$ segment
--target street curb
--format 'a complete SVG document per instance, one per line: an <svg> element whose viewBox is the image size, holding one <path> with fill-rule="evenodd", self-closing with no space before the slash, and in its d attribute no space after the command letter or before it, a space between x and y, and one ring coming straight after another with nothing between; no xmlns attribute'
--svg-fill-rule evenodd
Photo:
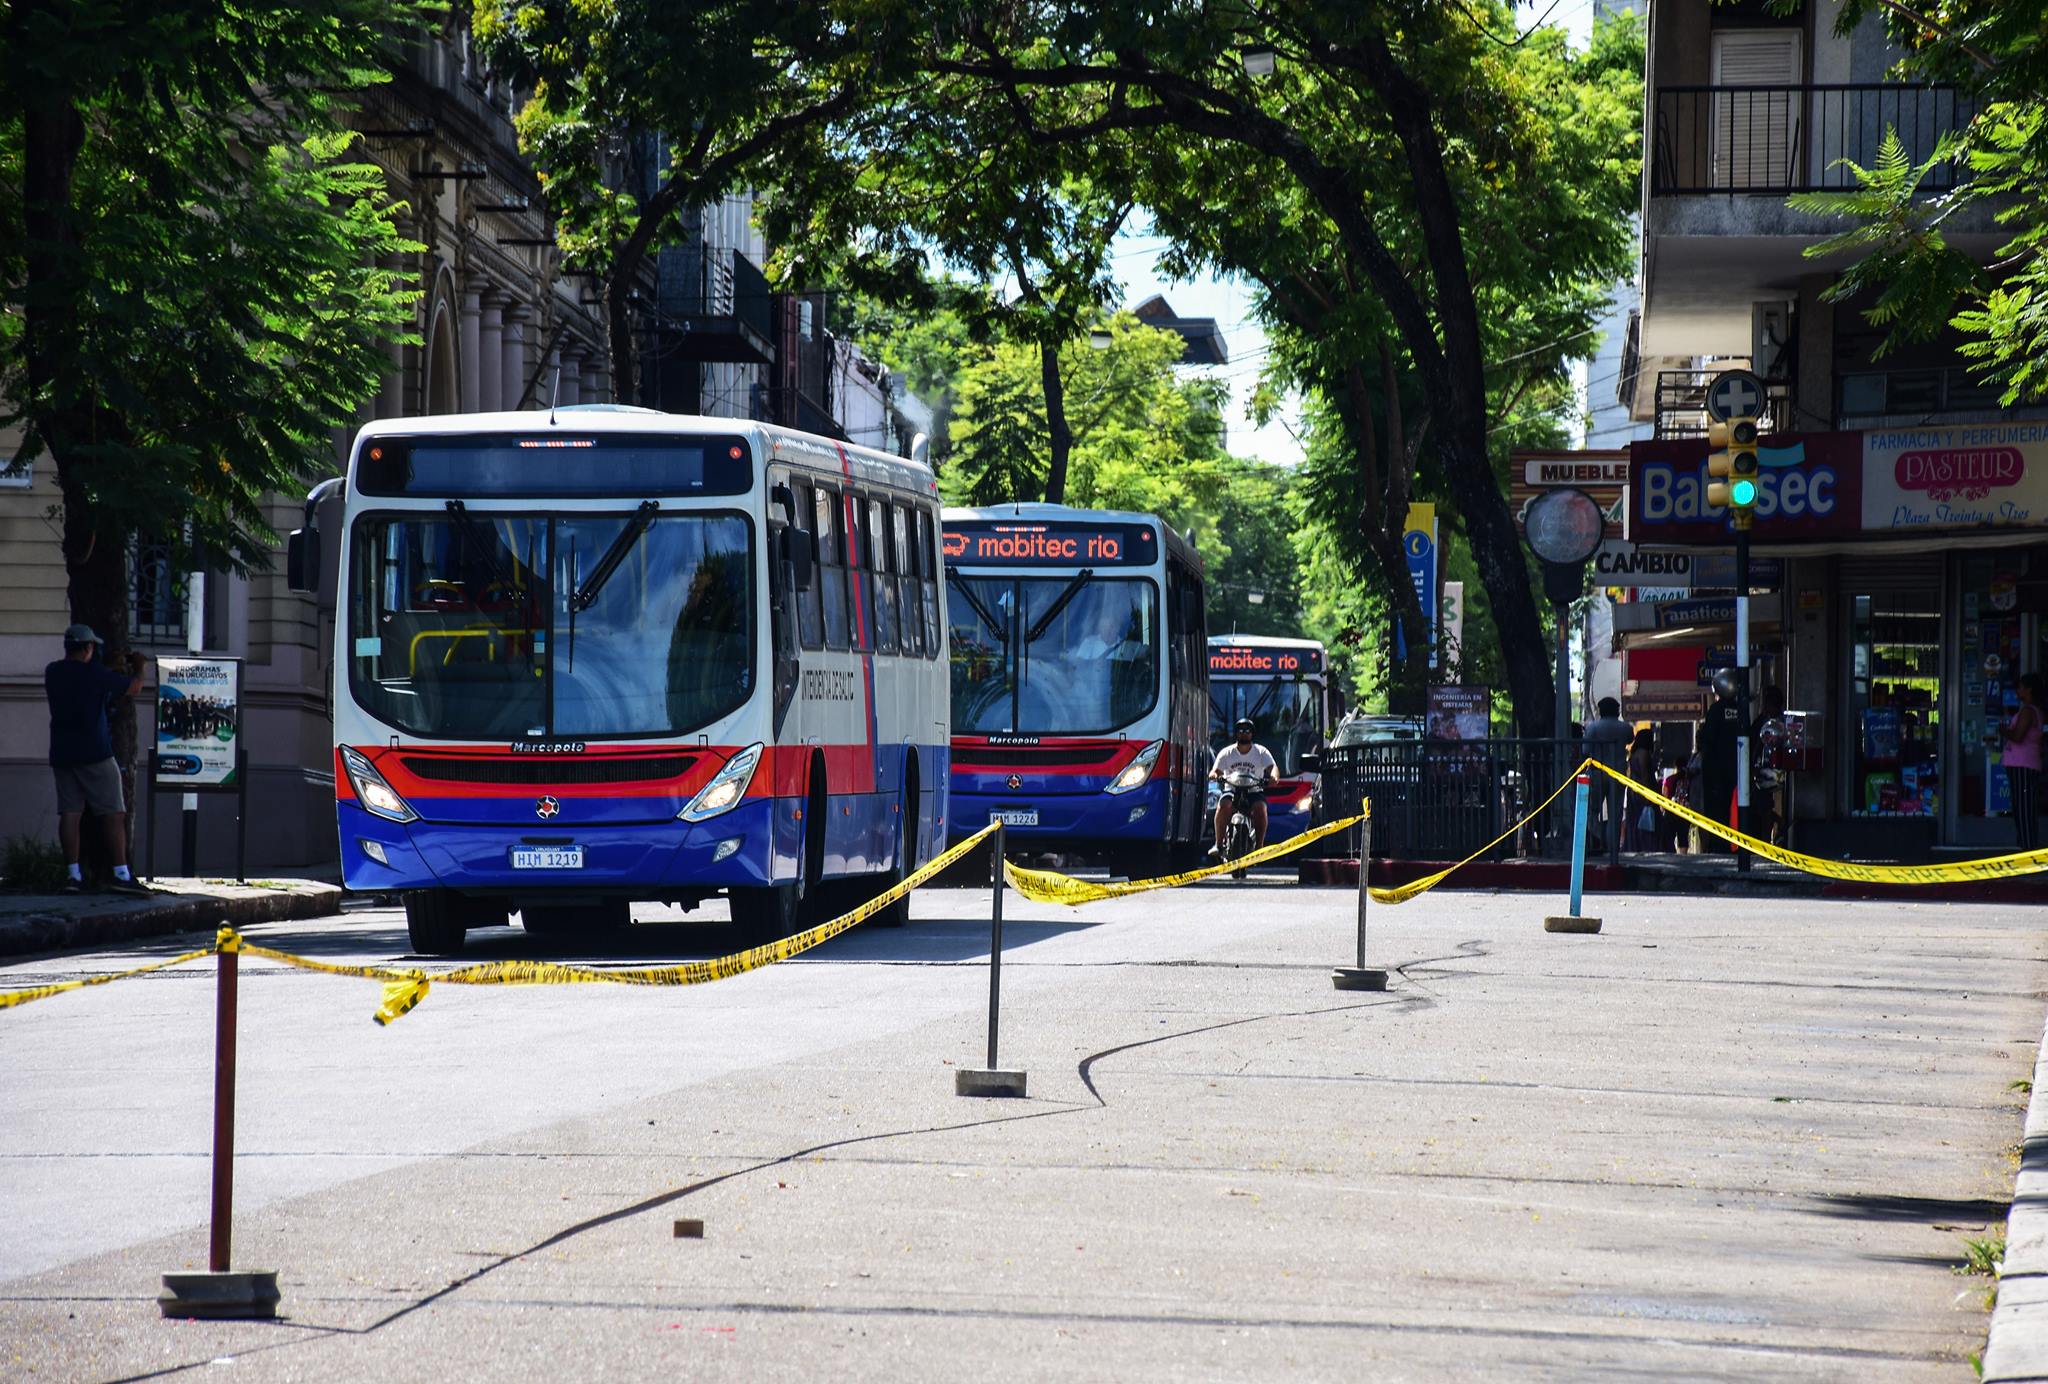
<svg viewBox="0 0 2048 1384"><path fill-rule="evenodd" d="M259 923L326 917L339 914L343 891L338 886L294 880L295 889L242 895L180 894L167 896L161 904L103 913L69 914L54 911L0 917L0 956L16 956L38 952L86 949L178 932L215 930L223 923L240 928Z"/></svg>
<svg viewBox="0 0 2048 1384"><path fill-rule="evenodd" d="M2006 1251L1983 1359L1982 1380L2016 1384L2025 1381L2048 1381L2048 1096L2048 1024L2044 1024L2042 1047L2038 1049L2023 1136L2022 1153L2007 1225Z"/></svg>

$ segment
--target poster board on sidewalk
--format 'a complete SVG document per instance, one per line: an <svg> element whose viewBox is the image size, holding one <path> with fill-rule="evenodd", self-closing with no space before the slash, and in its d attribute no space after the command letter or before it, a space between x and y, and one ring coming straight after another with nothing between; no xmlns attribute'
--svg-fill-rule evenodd
<svg viewBox="0 0 2048 1384"><path fill-rule="evenodd" d="M156 661L158 677L153 748L154 781L159 790L180 792L237 791L242 707L242 662L238 657L163 657Z"/></svg>
<svg viewBox="0 0 2048 1384"><path fill-rule="evenodd" d="M1483 686L1438 685L1427 689L1426 737L1431 740L1466 741L1485 741L1489 736L1491 689Z"/></svg>

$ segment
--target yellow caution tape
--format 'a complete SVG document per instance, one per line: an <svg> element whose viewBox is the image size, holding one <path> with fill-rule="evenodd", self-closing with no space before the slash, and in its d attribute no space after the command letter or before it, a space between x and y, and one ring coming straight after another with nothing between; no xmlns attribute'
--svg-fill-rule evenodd
<svg viewBox="0 0 2048 1384"><path fill-rule="evenodd" d="M1280 844L1263 847L1237 860L1189 872L1140 881L1098 884L1051 871L1028 870L1005 861L1005 874L1012 886L1031 901L1074 906L1109 898L1180 886L1284 855L1312 841L1358 824L1370 815L1369 799L1364 813L1324 825ZM1437 872L1395 888L1368 887L1372 900L1387 904L1402 904L1437 886L1463 866L1487 853L1549 807L1576 780L1576 769L1539 804L1501 834L1460 861Z"/></svg>
<svg viewBox="0 0 2048 1384"><path fill-rule="evenodd" d="M0 1011L66 992L105 984L180 965L215 954L218 944L199 950L191 951L168 959L126 971L99 975L8 992L0 992Z"/></svg>
<svg viewBox="0 0 2048 1384"><path fill-rule="evenodd" d="M665 967L604 970L539 962L504 961L485 963L431 976L424 971L329 963L253 944L230 927L222 926L212 946L132 970L0 994L0 1010L71 990L104 984L229 951L264 958L302 970L378 980L383 983L383 1000L373 1017L379 1025L387 1025L414 1009L435 983L469 985L604 983L651 986L691 986L736 976L800 954L861 923L925 883L975 849L996 829L993 823L934 858L883 893L839 917L789 937L723 957Z"/></svg>
<svg viewBox="0 0 2048 1384"><path fill-rule="evenodd" d="M1694 809L1649 790L1612 767L1589 759L1587 763L1624 786L1631 793L1719 838L1765 858L1806 873L1854 882L1914 885L2005 879L2048 871L2048 849L1945 864L1917 865L1864 864L1826 859L1783 848L1755 838Z"/></svg>
<svg viewBox="0 0 2048 1384"><path fill-rule="evenodd" d="M1282 842L1261 847L1234 860L1186 872L1146 880L1098 884L1056 872L1027 869L1004 860L1005 875L1012 887L1030 901L1076 906L1094 901L1178 886L1256 865L1292 852L1316 840L1357 825L1366 818L1364 813L1320 826Z"/></svg>

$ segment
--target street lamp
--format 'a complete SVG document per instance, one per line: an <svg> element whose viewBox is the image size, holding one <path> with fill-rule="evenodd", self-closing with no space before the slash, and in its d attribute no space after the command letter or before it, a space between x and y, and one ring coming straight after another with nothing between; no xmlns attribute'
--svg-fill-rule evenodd
<svg viewBox="0 0 2048 1384"><path fill-rule="evenodd" d="M1107 350L1113 345L1114 339L1110 330L1102 325L1091 329L1089 333L1089 345L1095 350Z"/></svg>
<svg viewBox="0 0 2048 1384"><path fill-rule="evenodd" d="M1243 70L1249 78L1265 78L1274 74L1277 62L1277 52L1269 46L1256 45L1243 48L1240 55Z"/></svg>

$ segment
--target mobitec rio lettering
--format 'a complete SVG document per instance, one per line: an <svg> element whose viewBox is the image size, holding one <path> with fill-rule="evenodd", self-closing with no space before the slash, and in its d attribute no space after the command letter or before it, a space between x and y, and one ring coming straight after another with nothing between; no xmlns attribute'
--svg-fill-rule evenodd
<svg viewBox="0 0 2048 1384"><path fill-rule="evenodd" d="M1712 522L1724 518L1725 509L1705 503L1709 477L1705 461L1688 469L1654 462L1643 465L1634 482L1640 485L1639 514L1644 524ZM1837 504L1836 477L1832 466L1821 465L1803 469L1764 469L1757 475L1758 495L1753 511L1760 519L1780 515L1788 517L1825 516L1833 512Z"/></svg>

